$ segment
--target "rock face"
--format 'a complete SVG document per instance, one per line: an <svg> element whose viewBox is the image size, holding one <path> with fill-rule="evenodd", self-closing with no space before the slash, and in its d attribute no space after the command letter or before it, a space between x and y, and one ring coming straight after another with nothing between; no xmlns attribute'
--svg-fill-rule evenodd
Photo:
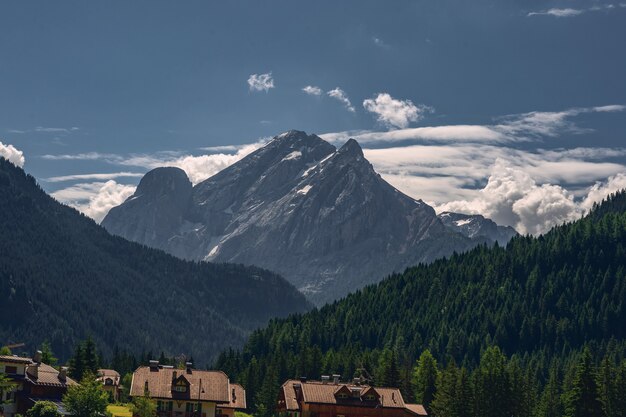
<svg viewBox="0 0 626 417"><path fill-rule="evenodd" d="M516 230L509 226L500 226L491 220L486 218L481 215L470 215L458 213L444 212L438 215L439 219L443 222L444 225L452 230L472 239L479 238L483 238L491 242L497 242L501 245L506 245L510 239L517 235Z"/></svg>
<svg viewBox="0 0 626 417"><path fill-rule="evenodd" d="M239 263L264 267L280 273L318 304L336 299L368 284L379 281L388 274L421 262L428 262L456 251L462 251L486 240L483 236L466 236L445 226L430 206L403 194L384 181L365 158L357 141L350 140L338 150L317 136L297 131L290 131L276 137L264 147L192 188L179 172L171 169L146 174L135 194L120 206L112 210L101 224L113 233L161 249L186 259Z"/></svg>

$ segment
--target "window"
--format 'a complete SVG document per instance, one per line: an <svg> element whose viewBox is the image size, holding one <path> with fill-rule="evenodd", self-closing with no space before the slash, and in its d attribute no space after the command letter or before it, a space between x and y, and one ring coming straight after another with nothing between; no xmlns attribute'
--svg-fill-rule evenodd
<svg viewBox="0 0 626 417"><path fill-rule="evenodd" d="M187 392L187 387L184 385L177 385L175 386L174 387L174 391L179 392L183 392L181 393Z"/></svg>
<svg viewBox="0 0 626 417"><path fill-rule="evenodd" d="M15 366L5 366L5 373L8 374L17 374L17 367Z"/></svg>
<svg viewBox="0 0 626 417"><path fill-rule="evenodd" d="M113 380L110 378L106 378L105 381L105 385L109 385L107 386L113 385Z"/></svg>
<svg viewBox="0 0 626 417"><path fill-rule="evenodd" d="M338 394L338 398L343 399L347 399L348 397L348 395L347 394L342 392ZM344 417L346 416L342 416L340 417Z"/></svg>
<svg viewBox="0 0 626 417"><path fill-rule="evenodd" d="M170 411L170 413L173 409L173 403L172 401L168 401L167 405L168 407L168 411Z"/></svg>
<svg viewBox="0 0 626 417"><path fill-rule="evenodd" d="M159 401L161 400L157 401L157 411L163 411L163 401Z"/></svg>
<svg viewBox="0 0 626 417"><path fill-rule="evenodd" d="M370 394L366 396L366 400L369 401L373 401L375 400L375 396L372 394Z"/></svg>
<svg viewBox="0 0 626 417"><path fill-rule="evenodd" d="M188 413L190 413L194 412L194 403L186 403L186 410L184 410Z"/></svg>

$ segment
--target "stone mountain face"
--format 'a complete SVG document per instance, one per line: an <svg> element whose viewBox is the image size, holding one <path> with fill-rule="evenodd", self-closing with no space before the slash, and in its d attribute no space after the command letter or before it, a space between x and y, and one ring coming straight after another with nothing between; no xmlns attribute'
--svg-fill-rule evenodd
<svg viewBox="0 0 626 417"><path fill-rule="evenodd" d="M350 140L338 150L317 136L294 130L276 137L264 147L192 188L178 170L171 168L156 169L146 174L135 194L120 206L112 209L101 224L112 233L162 249L182 258L257 265L280 273L318 304L336 299L368 284L379 281L386 275L421 262L427 262L489 240L483 236L467 236L445 226L430 206L403 194L384 181L365 158L357 141Z"/></svg>
<svg viewBox="0 0 626 417"><path fill-rule="evenodd" d="M507 244L510 239L517 235L516 230L509 226L500 226L491 220L481 215L470 215L458 213L444 212L437 215L443 224L452 230L462 234L467 237L472 238L484 238L488 241L497 242L502 246Z"/></svg>

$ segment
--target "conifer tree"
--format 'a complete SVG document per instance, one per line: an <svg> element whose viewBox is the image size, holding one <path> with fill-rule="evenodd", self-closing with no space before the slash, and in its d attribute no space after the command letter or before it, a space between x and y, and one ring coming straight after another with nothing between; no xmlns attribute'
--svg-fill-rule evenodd
<svg viewBox="0 0 626 417"><path fill-rule="evenodd" d="M583 352L577 367L571 389L566 395L564 417L603 417L604 413L602 407L599 397L598 386L596 380L596 371L592 361L591 351L586 347Z"/></svg>
<svg viewBox="0 0 626 417"><path fill-rule="evenodd" d="M549 378L543 390L537 409L536 417L561 417L563 414L563 408L561 400L560 382L558 368L554 364L549 371Z"/></svg>
<svg viewBox="0 0 626 417"><path fill-rule="evenodd" d="M434 398L436 392L438 375L437 362L430 352L429 350L425 350L421 355L414 370L415 397L417 402L422 404L430 412L430 406Z"/></svg>
<svg viewBox="0 0 626 417"><path fill-rule="evenodd" d="M40 349L42 353L42 362L51 366L57 365L56 364L58 360L54 355L48 341L44 341L42 344Z"/></svg>
<svg viewBox="0 0 626 417"><path fill-rule="evenodd" d="M447 366L439 375L437 381L437 388L431 405L431 409L434 416L439 417L459 417L458 402L459 394L457 391L457 384L459 377L459 371L453 361L450 361Z"/></svg>

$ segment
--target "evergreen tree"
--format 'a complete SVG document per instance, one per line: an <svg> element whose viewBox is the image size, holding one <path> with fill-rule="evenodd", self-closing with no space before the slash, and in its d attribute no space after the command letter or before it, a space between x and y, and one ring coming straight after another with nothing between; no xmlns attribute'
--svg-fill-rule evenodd
<svg viewBox="0 0 626 417"><path fill-rule="evenodd" d="M564 417L603 417L604 414L599 396L598 386L596 380L596 371L592 361L591 352L587 346L583 351L576 370L571 390L566 395Z"/></svg>
<svg viewBox="0 0 626 417"><path fill-rule="evenodd" d="M42 353L42 362L44 363L52 366L56 365L56 364L58 360L54 355L48 341L44 341L42 344L40 349Z"/></svg>
<svg viewBox="0 0 626 417"><path fill-rule="evenodd" d="M549 371L549 378L543 390L537 409L536 416L539 417L562 417L563 413L563 406L562 406L559 375L558 369L554 364Z"/></svg>
<svg viewBox="0 0 626 417"><path fill-rule="evenodd" d="M614 405L614 417L626 417L626 359L624 359L618 367L616 371L615 386L615 393L616 393Z"/></svg>
<svg viewBox="0 0 626 417"><path fill-rule="evenodd" d="M84 342L82 350L83 360L84 372L89 372L95 375L99 367L99 359L96 348L93 338L90 335Z"/></svg>
<svg viewBox="0 0 626 417"><path fill-rule="evenodd" d="M512 393L506 369L506 358L498 347L493 346L486 349L481 358L479 366L473 373L472 378L474 389L474 412L476 416L485 417L509 417L513 414L510 400Z"/></svg>
<svg viewBox="0 0 626 417"><path fill-rule="evenodd" d="M417 402L422 404L430 412L430 406L436 393L436 386L438 374L437 362L430 352L429 350L425 350L420 356L414 371L415 397Z"/></svg>
<svg viewBox="0 0 626 417"><path fill-rule="evenodd" d="M75 348L74 352L69 362L69 375L74 379L80 381L83 377L85 371L84 356L83 343L78 343Z"/></svg>
<svg viewBox="0 0 626 417"><path fill-rule="evenodd" d="M459 377L459 371L453 361L450 361L445 369L441 372L439 374L437 381L437 388L431 406L432 414L436 417L459 417L459 410L458 406L459 394L457 391L457 384Z"/></svg>

